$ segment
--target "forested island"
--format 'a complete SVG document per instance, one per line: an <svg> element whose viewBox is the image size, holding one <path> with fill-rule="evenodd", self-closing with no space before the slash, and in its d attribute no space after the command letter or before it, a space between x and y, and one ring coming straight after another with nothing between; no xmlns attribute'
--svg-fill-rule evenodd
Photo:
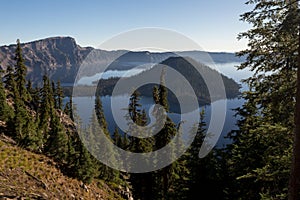
<svg viewBox="0 0 300 200"><path fill-rule="evenodd" d="M192 127L196 132L193 142L180 158L163 168L145 173L131 173L110 168L95 158L87 149L83 142L89 138L96 149L101 149L101 144L94 139L99 134L104 134L109 141L125 151L140 153L156 151L168 144L181 132L182 121L176 123L168 116L176 106L172 93L165 85L165 74L159 70L160 84L147 85L133 90L128 101L128 116L139 127L133 130L122 131L117 126L113 132L108 131L108 126L100 96L109 95L119 79L115 78L100 80L93 95L96 99L93 105L94 113L87 125L82 125L71 95L72 88L63 87L63 82L73 84L80 63L93 48L77 46L72 38L52 38L50 44L44 41L22 44L18 39L16 45L0 47L1 74L0 89L0 198L23 199L133 199L149 200L190 199L201 198L230 200L235 199L256 199L269 200L279 199L300 200L300 116L300 94L299 1L295 0L286 1L282 0L276 1L257 0L246 2L252 6L252 10L241 15L241 20L251 24L250 30L238 34L239 39L245 38L248 42L248 48L237 53L243 61L237 70L248 69L254 71L253 75L242 81L248 89L240 94L238 84L231 79L221 75L226 91L227 99L239 95L244 101L242 106L235 109L237 124L235 129L229 131L226 137L231 139L231 143L222 148L214 148L203 159L198 156L205 137L212 133L207 133L206 112L199 110L199 122ZM135 55L142 55L139 61L154 59L156 63L164 64L178 71L190 81L196 91L199 103L207 104L212 103L203 82L191 68L190 64L201 65L197 59L189 52L181 57L168 53L149 54L145 52L131 52L126 59L136 59ZM150 120L140 102L146 93L165 112L166 122L156 136L143 138L133 137L129 133L145 134L140 127L147 126ZM146 76L152 70L156 71L155 67L125 80L134 82L138 76ZM98 54L106 58L112 55L110 51L98 50ZM119 159L114 153L110 157L117 162L126 162L126 158ZM112 51L115 57L123 55L125 50ZM83 91L89 90L94 91L93 86L81 86ZM171 153L180 150L182 146L173 146ZM203 65L202 69L214 73L211 69ZM86 75L92 75L96 69L92 69ZM85 132L86 138L81 137L81 132ZM219 59L219 54L215 54L215 60ZM109 154L111 150L100 153ZM102 131L94 129L100 126ZM148 165L157 165L154 161ZM125 163L130 167L134 163Z"/></svg>

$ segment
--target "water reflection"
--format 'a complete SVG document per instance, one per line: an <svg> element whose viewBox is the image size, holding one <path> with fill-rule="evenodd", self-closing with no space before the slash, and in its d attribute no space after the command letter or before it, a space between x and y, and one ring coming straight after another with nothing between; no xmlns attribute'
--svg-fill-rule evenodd
<svg viewBox="0 0 300 200"><path fill-rule="evenodd" d="M234 109L235 109L243 105L244 100L239 98L233 99L227 99L227 105L226 116L224 125L221 136L217 144L218 148L230 143L230 139L224 138L230 130L236 129L236 123L238 119L236 118ZM94 106L95 98L93 97L74 97L73 100L74 104L77 105L78 110L77 111L82 120L83 124L88 124L92 114ZM216 64L215 66L218 70L218 71L239 83L241 83L240 81L250 76L251 72L248 70L243 70L237 71L236 67L240 63L226 63L224 64ZM139 68L128 71L109 70L103 74L97 74L91 77L84 77L80 79L79 83L89 85L94 81L98 80L99 77L106 78L117 76L131 76L137 74L141 72L146 69ZM103 106L106 119L108 123L108 128L111 133L113 133L116 123L112 116L111 107L111 96L102 96L101 98ZM149 109L154 103L152 98L148 97L142 97L140 102L143 110L144 108L150 118L149 113ZM208 105L200 107L199 112L203 109L205 110L205 121L209 126L211 115L211 105ZM181 119L180 114L176 113L170 113L169 116L175 123L179 123ZM125 102L129 103L129 99L125 96L121 96L114 97L121 103ZM248 89L244 83L241 89L242 91ZM218 104L218 101L212 103L214 104ZM126 123L126 119L122 122ZM118 108L121 109L128 109L126 108ZM192 119L189 121L193 121Z"/></svg>

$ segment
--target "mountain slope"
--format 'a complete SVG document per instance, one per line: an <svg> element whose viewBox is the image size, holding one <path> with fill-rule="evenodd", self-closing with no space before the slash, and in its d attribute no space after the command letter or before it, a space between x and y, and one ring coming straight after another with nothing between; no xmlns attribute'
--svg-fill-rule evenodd
<svg viewBox="0 0 300 200"><path fill-rule="evenodd" d="M12 144L14 142L3 135L0 135L0 199L7 199L5 198L14 199L84 199L88 200L93 199L122 199L116 192L112 190L104 182L94 182L89 185L85 185L75 179L64 176L56 166L55 162L47 157L42 155L33 153L20 148Z"/></svg>
<svg viewBox="0 0 300 200"><path fill-rule="evenodd" d="M172 86L175 92L181 96L183 96L187 99L191 94L183 88L182 82L177 79L172 71L175 70L187 80L193 89L198 99L199 105L204 105L223 98L218 94L221 94L220 88L215 79L221 77L223 81L227 98L236 98L239 94L240 85L234 81L234 80L223 75L205 65L198 63L194 59L187 57L170 57L159 64L154 66L150 69L142 72L141 73L131 77L121 79L117 78L106 79L94 82L99 84L98 85L97 91L102 95L112 95L112 93L115 88L116 83L118 83L118 90L113 92L117 95L121 95L129 89L138 89L142 96L152 97L154 84L145 84L144 80L148 82L159 79L162 72L162 68L165 66L170 66L165 69L165 79L167 80L168 86ZM176 108L178 103L177 99L174 94L169 89L168 96L169 103ZM80 88L80 85L77 89L80 94L85 94L86 96L93 95L88 89L89 87ZM210 96L205 79L209 81L212 88L210 89L215 91L216 96ZM143 87L137 88L131 87L137 85L137 83L143 83ZM200 75L196 69L196 68L202 73ZM207 77L202 77L202 75Z"/></svg>
<svg viewBox="0 0 300 200"><path fill-rule="evenodd" d="M88 54L94 49L90 47L81 47L75 43L75 39L68 37L52 37L54 38L49 38L31 42L22 44L21 47L23 51L23 56L25 60L25 64L28 69L27 78L31 80L36 83L41 81L44 74L46 74L53 80L60 80L65 83L72 83L74 80L77 73L79 67ZM14 53L17 45L1 46L0 49L0 64L1 68L5 69L9 65L14 66ZM122 53L122 51L108 52L109 51L96 50L98 59L99 59L105 63L107 59L115 55L117 56Z"/></svg>
<svg viewBox="0 0 300 200"><path fill-rule="evenodd" d="M133 52L124 50L108 51L97 49L90 47L82 47L77 44L74 38L68 37L53 37L22 44L23 54L25 59L25 63L28 69L28 73L27 78L32 80L35 83L41 82L43 74L47 74L52 80L59 80L63 83L73 83L77 74L79 68L87 56L92 52L96 58L95 60L90 60L89 67L81 76L88 76L93 75L98 72L98 67L106 67L108 63L114 62L110 65L110 69L127 70L144 63L159 63L168 58L174 56L188 56L199 62L207 63L211 61L208 55L216 62L220 63L225 62L238 62L243 60L243 58L238 58L232 53L213 53L201 51L172 52L154 53L145 51L139 52ZM0 46L0 68L6 69L8 65L14 65L14 61L13 61L16 45Z"/></svg>

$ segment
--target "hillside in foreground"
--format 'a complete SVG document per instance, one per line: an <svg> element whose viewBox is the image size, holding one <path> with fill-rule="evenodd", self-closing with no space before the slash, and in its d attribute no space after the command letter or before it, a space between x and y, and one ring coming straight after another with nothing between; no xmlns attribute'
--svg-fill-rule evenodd
<svg viewBox="0 0 300 200"><path fill-rule="evenodd" d="M122 199L119 195L103 182L99 181L95 181L89 185L85 185L81 182L75 179L64 176L60 170L57 167L56 163L48 157L30 152L14 145L12 140L2 135L0 137L0 199L85 199L89 200L92 199Z"/></svg>

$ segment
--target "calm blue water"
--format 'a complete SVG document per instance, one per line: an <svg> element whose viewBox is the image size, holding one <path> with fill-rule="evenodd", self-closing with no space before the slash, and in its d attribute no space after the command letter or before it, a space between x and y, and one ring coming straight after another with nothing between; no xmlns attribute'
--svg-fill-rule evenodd
<svg viewBox="0 0 300 200"><path fill-rule="evenodd" d="M227 108L225 121L221 137L217 144L219 147L229 143L230 142L228 139L224 138L231 129L237 128L235 125L237 118L233 115L236 113L232 110L240 106L244 103L242 99L232 99L227 101ZM88 124L92 115L94 105L95 97L77 97L72 99L77 108L77 112L80 116L82 120L83 124ZM103 96L101 98L103 106L106 119L108 123L109 132L113 133L115 126L116 128L116 123L113 117L111 110L111 96ZM149 114L149 110L153 102L152 98L148 97L143 97L140 102L142 104L142 108L146 110ZM199 112L204 108L205 112L205 118L204 120L209 126L211 114L211 106L209 105L207 106L200 107ZM181 115L176 113L172 113L168 116L176 123L181 121ZM128 102L129 100L124 96L118 96L118 101ZM124 123L126 124L125 118L124 114ZM126 107L122 108L126 110Z"/></svg>
<svg viewBox="0 0 300 200"><path fill-rule="evenodd" d="M93 82L98 80L101 79L106 79L114 77L129 77L138 74L147 69L151 68L154 65L150 65L144 64L146 65L142 65L137 68L135 68L128 70L108 70L104 72L100 73L96 73L95 75L87 77L83 77L78 80L77 84L80 85L93 85Z"/></svg>
<svg viewBox="0 0 300 200"><path fill-rule="evenodd" d="M237 128L236 126L237 118L234 116L235 114L234 110L232 110L242 106L244 99L234 98L236 99L227 99L227 106L225 122L220 138L217 144L218 147L221 147L231 142L228 138L224 138L228 133L230 131ZM93 112L94 104L94 97L74 97L73 101L77 108L77 112L82 120L84 124L88 124ZM246 78L251 75L251 72L246 70L238 71L234 67L240 63L228 63L220 65L215 65L214 68L228 77L233 79L239 83L240 83L240 80ZM111 104L111 98L112 97L108 96L101 97L105 115L108 125L109 130L112 134L115 127L116 127L116 123L112 115ZM136 74L142 71L144 69L135 69L137 70L123 71L108 71L103 74L102 79L103 77L107 78L115 76L121 76L123 75L128 76ZM154 103L151 97L142 97L140 102L143 108L149 113L149 109ZM205 113L205 121L209 126L211 114L211 105L199 107L199 113L204 107ZM97 74L92 77L85 77L81 78L81 84L85 84L90 85L94 81L98 79L102 74ZM177 124L181 119L180 114L172 113L168 116ZM128 104L129 100L126 96L117 96L117 102L125 102ZM241 90L245 90L247 86L243 85L242 86ZM125 119L123 123L127 123ZM121 109L127 109L126 108L118 108Z"/></svg>

